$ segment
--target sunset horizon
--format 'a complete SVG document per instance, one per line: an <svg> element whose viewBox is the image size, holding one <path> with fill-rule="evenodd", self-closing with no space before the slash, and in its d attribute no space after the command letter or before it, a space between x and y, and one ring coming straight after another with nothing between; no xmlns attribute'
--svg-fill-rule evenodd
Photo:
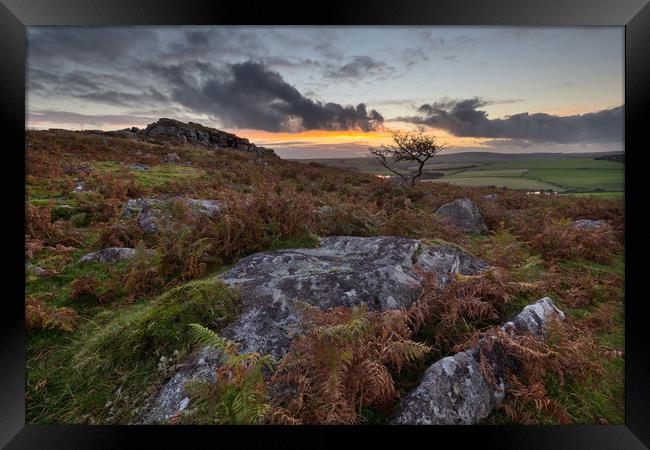
<svg viewBox="0 0 650 450"><path fill-rule="evenodd" d="M448 145L447 153L474 151L505 153L559 152L564 153L623 151L623 32L616 27L565 28L467 27L151 27L104 27L89 29L75 27L30 27L28 32L27 127L31 129L61 128L110 130L145 126L162 117L194 122L240 135L259 145L270 147L287 158L333 158L365 156L368 147L390 143L390 130L422 130Z"/></svg>

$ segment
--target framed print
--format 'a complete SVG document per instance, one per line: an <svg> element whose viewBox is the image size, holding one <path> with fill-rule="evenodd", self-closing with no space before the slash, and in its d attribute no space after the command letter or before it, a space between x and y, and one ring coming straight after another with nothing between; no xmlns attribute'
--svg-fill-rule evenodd
<svg viewBox="0 0 650 450"><path fill-rule="evenodd" d="M14 138L6 154L7 249L14 259L7 267L6 325L3 329L2 444L10 448L128 447L135 436L171 445L186 444L199 435L257 446L296 441L327 447L353 436L395 446L409 439L447 439L495 448L644 448L650 441L646 353L644 349L642 148L647 96L650 10L645 1L605 2L334 2L309 15L287 5L244 5L221 2L2 2L2 107L5 136Z"/></svg>

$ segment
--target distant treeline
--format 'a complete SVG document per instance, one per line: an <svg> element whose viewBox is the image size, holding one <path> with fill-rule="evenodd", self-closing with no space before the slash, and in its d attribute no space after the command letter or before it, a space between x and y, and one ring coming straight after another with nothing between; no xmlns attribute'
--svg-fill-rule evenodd
<svg viewBox="0 0 650 450"><path fill-rule="evenodd" d="M624 156L623 152L618 154L610 154L597 157L593 158L596 160L606 160L619 162L624 163Z"/></svg>

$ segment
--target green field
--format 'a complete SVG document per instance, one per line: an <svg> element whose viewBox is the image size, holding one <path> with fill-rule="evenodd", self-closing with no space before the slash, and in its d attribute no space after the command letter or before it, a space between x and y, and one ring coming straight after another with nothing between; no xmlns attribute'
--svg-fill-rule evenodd
<svg viewBox="0 0 650 450"><path fill-rule="evenodd" d="M448 179L451 178L475 178L498 177L522 177L529 169L502 169L500 170L464 170L448 174L444 177Z"/></svg>
<svg viewBox="0 0 650 450"><path fill-rule="evenodd" d="M542 160L528 160L524 158L520 160L483 164L463 170L451 171L434 181L466 186L489 186L504 187L512 189L546 190L551 189L557 192L571 191L582 192L591 192L595 191L607 193L624 191L624 165L618 162L589 159L576 159L560 160L556 159Z"/></svg>
<svg viewBox="0 0 650 450"><path fill-rule="evenodd" d="M607 169L622 170L624 165L619 162L583 158L577 159L550 159L546 160L542 159L530 160L523 158L519 160L505 162L489 163L481 166L482 169L519 169L523 168L528 169Z"/></svg>
<svg viewBox="0 0 650 450"><path fill-rule="evenodd" d="M608 191L620 191L624 190L624 175L623 170L607 169L560 169L546 168L544 169L534 169L529 171L525 176L528 178L545 181L563 187L573 189L587 190L596 188Z"/></svg>
<svg viewBox="0 0 650 450"><path fill-rule="evenodd" d="M445 177L429 180L423 180L423 182L440 182L464 186L494 186L498 188L518 189L529 190L553 190L559 192L563 191L563 188L541 181L520 177L510 176L512 177L475 177L461 178Z"/></svg>
<svg viewBox="0 0 650 450"><path fill-rule="evenodd" d="M475 152L462 154L436 156L425 164L422 182L443 182L464 186L493 186L501 188L529 190L552 190L556 192L577 193L598 193L598 197L606 197L608 193L621 193L624 189L624 163L594 158L603 156L599 154L498 154L483 152ZM343 169L348 169L378 175L392 175L391 172L382 167L373 158L338 158L340 159L301 161L304 163L313 162ZM415 173L416 163L402 161L396 164L396 168L403 173ZM437 172L437 178L430 172Z"/></svg>

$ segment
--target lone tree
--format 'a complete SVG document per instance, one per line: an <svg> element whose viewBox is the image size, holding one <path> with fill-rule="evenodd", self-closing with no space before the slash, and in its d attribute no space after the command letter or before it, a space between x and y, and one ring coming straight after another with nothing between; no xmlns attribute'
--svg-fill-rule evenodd
<svg viewBox="0 0 650 450"><path fill-rule="evenodd" d="M418 163L418 168L416 173L410 177L410 185L413 187L416 181L422 174L424 164L431 158L447 147L446 144L437 144L435 136L426 135L421 132L409 132L391 131L394 144L369 148L369 155L375 158L385 168L399 176L406 183L409 178L409 174L402 174L390 165L396 163L403 161L413 161Z"/></svg>

